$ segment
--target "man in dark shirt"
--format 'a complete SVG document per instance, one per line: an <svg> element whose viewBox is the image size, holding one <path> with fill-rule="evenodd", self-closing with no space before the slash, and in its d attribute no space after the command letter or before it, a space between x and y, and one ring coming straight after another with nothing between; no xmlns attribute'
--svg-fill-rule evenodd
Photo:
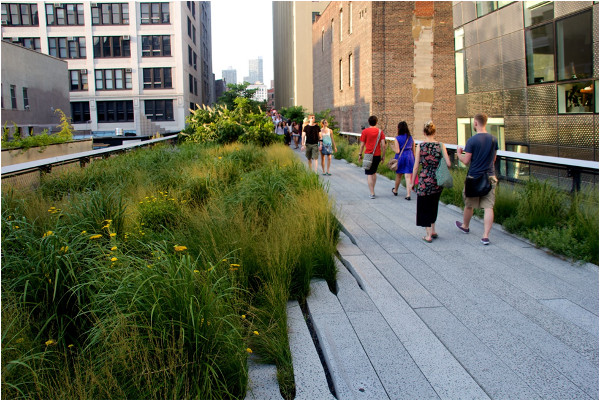
<svg viewBox="0 0 600 401"><path fill-rule="evenodd" d="M465 154L460 146L457 150L457 155L460 161L469 167L467 175L471 177L480 177L482 174L487 173L492 185L492 189L487 195L480 197L466 197L465 193L463 188L463 197L465 204L463 216L463 222L456 221L456 225L461 232L465 233L469 233L469 227L470 221L473 215L474 208L484 208L484 232L481 241L484 245L490 244L489 235L494 218L495 189L498 181L495 175L494 163L496 159L496 153L498 149L498 140L486 131L487 114L477 114L474 118L474 128L476 132L475 136L469 138L464 149Z"/></svg>
<svg viewBox="0 0 600 401"><path fill-rule="evenodd" d="M315 115L309 115L309 123L304 127L302 135L302 146L301 150L305 150L305 154L307 158L308 162L308 166L309 170L317 173L319 152L318 146L319 140L320 127L315 123Z"/></svg>

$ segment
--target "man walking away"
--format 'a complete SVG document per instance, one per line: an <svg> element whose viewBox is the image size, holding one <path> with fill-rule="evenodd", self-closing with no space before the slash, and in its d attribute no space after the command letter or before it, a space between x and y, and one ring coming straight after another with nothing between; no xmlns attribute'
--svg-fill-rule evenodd
<svg viewBox="0 0 600 401"><path fill-rule="evenodd" d="M467 197L463 188L463 198L465 205L463 216L463 222L456 221L457 228L464 233L468 235L470 221L473 215L474 208L484 208L484 232L481 241L484 245L489 245L489 235L494 218L494 214L495 192L498 181L495 175L494 165L498 148L498 143L496 138L487 132L486 127L488 116L484 113L475 115L474 120L474 128L476 135L468 139L463 153L463 149L459 146L457 150L457 155L460 161L466 165L469 165L467 176L476 178L487 173L493 187L487 195L479 197Z"/></svg>
<svg viewBox="0 0 600 401"><path fill-rule="evenodd" d="M385 134L380 129L376 127L378 120L376 116L370 116L368 120L370 127L363 130L360 139L361 142L359 152L359 163L361 162L363 155L363 151L366 153L373 153L373 161L370 169L364 171L367 176L367 181L370 193L369 198L374 200L375 196L374 190L377 177L376 171L380 162L384 162L385 156ZM379 143L376 143L378 135L379 135Z"/></svg>
<svg viewBox="0 0 600 401"><path fill-rule="evenodd" d="M318 150L320 128L319 125L315 124L315 119L314 115L310 115L308 125L305 126L302 133L302 146L301 150L305 150L305 154L308 162L308 166L309 170L318 173L317 169L318 165L319 149Z"/></svg>

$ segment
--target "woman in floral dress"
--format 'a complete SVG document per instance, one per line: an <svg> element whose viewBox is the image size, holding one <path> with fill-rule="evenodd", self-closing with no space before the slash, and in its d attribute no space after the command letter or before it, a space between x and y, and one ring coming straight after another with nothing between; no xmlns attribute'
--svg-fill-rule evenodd
<svg viewBox="0 0 600 401"><path fill-rule="evenodd" d="M430 244L438 235L435 230L435 223L437 219L439 200L443 188L437 185L436 178L436 170L443 157L448 167L451 165L447 151L444 145L435 139L436 129L434 124L430 120L424 127L425 141L418 145L412 174L413 180L417 177L419 166L423 166L419 176L418 184L415 191L417 195L417 208L416 225L426 228L426 235L422 239Z"/></svg>

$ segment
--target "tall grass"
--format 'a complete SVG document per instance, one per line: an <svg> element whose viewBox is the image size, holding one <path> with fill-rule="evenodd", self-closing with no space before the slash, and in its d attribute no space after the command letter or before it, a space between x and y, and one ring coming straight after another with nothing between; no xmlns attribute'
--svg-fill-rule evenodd
<svg viewBox="0 0 600 401"><path fill-rule="evenodd" d="M2 202L2 385L2 398L135 398L139 399L194 398L244 398L247 380L246 357L251 351L278 366L278 376L284 393L290 398L294 395L293 372L287 337L286 302L291 298L302 299L308 295L310 278L317 276L335 280L333 256L339 232L331 204L316 176L308 174L289 149L279 144L268 148L234 144L225 146L186 144L176 147L162 146L92 163L88 168L45 177L37 193L21 193L3 187Z"/></svg>

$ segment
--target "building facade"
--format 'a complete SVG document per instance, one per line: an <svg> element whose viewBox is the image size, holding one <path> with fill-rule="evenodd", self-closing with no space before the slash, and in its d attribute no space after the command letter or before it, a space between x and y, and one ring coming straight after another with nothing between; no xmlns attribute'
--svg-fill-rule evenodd
<svg viewBox="0 0 600 401"><path fill-rule="evenodd" d="M261 83L257 84L248 85L247 89L249 90L256 89L256 91L253 97L253 100L260 102L266 101L268 98L268 91L267 86Z"/></svg>
<svg viewBox="0 0 600 401"><path fill-rule="evenodd" d="M273 1L273 34L274 68L275 108L295 106L301 105L309 111L321 111L313 108L313 55L311 37L311 25L317 14L321 13L327 6L328 2L288 1Z"/></svg>
<svg viewBox="0 0 600 401"><path fill-rule="evenodd" d="M244 81L249 83L254 84L258 82L262 84L264 83L263 76L263 61L262 57L258 57L258 59L253 59L249 60L249 77L244 77Z"/></svg>
<svg viewBox="0 0 600 401"><path fill-rule="evenodd" d="M47 129L51 132L60 122L60 118L55 112L58 108L68 115L70 110L67 70L67 62L2 40L1 45L2 62L1 67L2 84L1 103L1 126L6 126L13 131L13 125L19 126L21 133L32 133L37 134Z"/></svg>
<svg viewBox="0 0 600 401"><path fill-rule="evenodd" d="M237 70L231 68L227 70L222 70L222 77L225 82L225 84L237 84Z"/></svg>
<svg viewBox="0 0 600 401"><path fill-rule="evenodd" d="M494 2L454 2L453 15L455 38L456 96L456 122L459 144L464 144L471 135L471 118L478 111L486 112L490 118L490 131L498 137L501 148L510 151L598 161L598 3L590 1L543 1L521 2L498 1Z"/></svg>
<svg viewBox="0 0 600 401"><path fill-rule="evenodd" d="M456 142L455 96L452 15L452 2L370 2L342 1L330 3L312 26L314 106L315 110L331 109L342 131L359 132L367 125L370 114L378 116L380 126L388 136L395 136L399 121L406 121L415 137L423 138L422 129L425 122L432 120L437 125L438 139L452 143Z"/></svg>
<svg viewBox="0 0 600 401"><path fill-rule="evenodd" d="M209 104L213 102L212 53L210 17L210 2L189 1L185 2L130 2L96 3L84 2L66 3L38 2L2 3L2 39L12 41L67 61L72 120L77 130L107 133L120 129L140 135L180 131L185 125L185 118L196 104Z"/></svg>

